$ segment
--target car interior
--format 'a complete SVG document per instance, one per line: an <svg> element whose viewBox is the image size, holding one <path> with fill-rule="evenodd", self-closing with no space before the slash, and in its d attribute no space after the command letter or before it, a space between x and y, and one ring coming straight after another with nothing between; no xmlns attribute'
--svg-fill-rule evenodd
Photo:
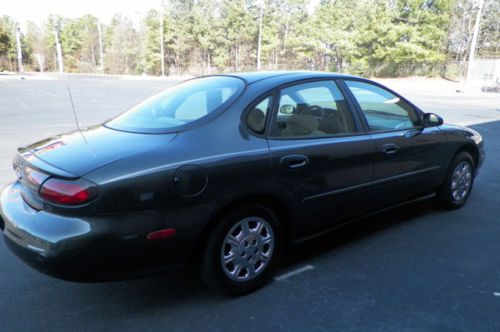
<svg viewBox="0 0 500 332"><path fill-rule="evenodd" d="M286 90L286 94L283 94L280 99L280 106L276 118L276 126L279 136L283 137L320 136L327 136L355 132L355 125L347 103L343 97L334 98L334 92L332 92L324 86L301 89L299 85L296 92L293 88ZM257 133L261 133L264 131L266 114L268 112L266 99L249 112L246 122L250 129ZM309 101L314 102L314 104L307 102Z"/></svg>
<svg viewBox="0 0 500 332"><path fill-rule="evenodd" d="M342 97L338 96L334 98L334 93L325 87L321 87L324 91L320 91L320 88L313 88L294 91L293 89L289 89L286 94L281 97L280 104L280 108L276 120L276 125L280 135L286 137L309 136L326 136L356 132L353 119L346 100ZM328 95L324 94L328 90Z"/></svg>
<svg viewBox="0 0 500 332"><path fill-rule="evenodd" d="M282 136L288 137L303 136L324 136L354 132L354 125L353 120L345 100L335 101L336 108L326 107L322 107L318 105L310 105L306 103L297 103L297 106L293 108L292 114L282 114L281 111L277 117L276 125Z"/></svg>

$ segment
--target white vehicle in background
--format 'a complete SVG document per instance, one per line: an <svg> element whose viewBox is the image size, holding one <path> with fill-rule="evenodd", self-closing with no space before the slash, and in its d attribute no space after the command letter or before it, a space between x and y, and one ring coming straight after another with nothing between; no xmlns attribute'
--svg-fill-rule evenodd
<svg viewBox="0 0 500 332"><path fill-rule="evenodd" d="M489 73L483 75L483 81L481 87L481 91L484 92L500 92L500 72L496 74Z"/></svg>

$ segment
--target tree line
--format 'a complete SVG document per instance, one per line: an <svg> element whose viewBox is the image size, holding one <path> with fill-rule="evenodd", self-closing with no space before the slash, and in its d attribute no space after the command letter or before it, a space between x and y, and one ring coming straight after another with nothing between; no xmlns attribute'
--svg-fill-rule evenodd
<svg viewBox="0 0 500 332"><path fill-rule="evenodd" d="M451 61L459 72L470 50L472 29L477 10L477 0L322 0L313 8L307 0L164 0L162 8L152 8L138 23L118 13L108 22L102 22L92 15L73 18L50 15L43 24L28 22L19 36L25 70L40 71L58 71L56 37L60 42L65 72L161 75L163 62L165 75L190 73L197 74L225 71L256 70L259 55L262 69L304 69L342 71L365 75L396 76L411 74L435 74ZM482 14L477 53L482 58L500 58L500 2L496 0L485 0ZM0 20L0 70L18 71L16 32L18 24L13 17L3 16Z"/></svg>

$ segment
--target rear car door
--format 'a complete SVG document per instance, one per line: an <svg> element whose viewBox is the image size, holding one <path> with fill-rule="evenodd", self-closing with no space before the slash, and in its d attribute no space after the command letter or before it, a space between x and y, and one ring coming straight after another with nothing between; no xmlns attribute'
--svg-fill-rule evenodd
<svg viewBox="0 0 500 332"><path fill-rule="evenodd" d="M380 207L397 203L429 192L439 185L442 162L441 157L445 139L438 127L427 128L423 126L422 118L423 113L402 97L374 83L360 80L345 80L344 82L355 102L367 129L377 146L377 151L374 163L374 198Z"/></svg>
<svg viewBox="0 0 500 332"><path fill-rule="evenodd" d="M371 137L361 131L361 122L351 110L348 102L341 93L334 79L294 84L278 91L274 109L272 114L268 142L272 160L273 174L283 189L293 197L297 204L300 216L298 230L301 234L335 224L363 213L371 209L370 202L366 200L371 185L373 164L372 159L376 149Z"/></svg>

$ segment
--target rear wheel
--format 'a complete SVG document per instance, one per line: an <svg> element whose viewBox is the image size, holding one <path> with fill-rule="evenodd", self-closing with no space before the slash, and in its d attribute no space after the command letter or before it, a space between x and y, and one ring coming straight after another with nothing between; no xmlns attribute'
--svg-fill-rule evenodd
<svg viewBox="0 0 500 332"><path fill-rule="evenodd" d="M225 215L213 230L207 244L202 263L202 279L211 287L232 295L242 295L254 291L263 285L271 276L281 251L283 242L281 229L273 211L261 205L247 205L234 210Z"/></svg>
<svg viewBox="0 0 500 332"><path fill-rule="evenodd" d="M441 206L447 209L457 209L463 206L466 202L472 189L474 178L474 161L470 154L466 152L459 152L454 158L451 163L444 182L438 194L438 199Z"/></svg>

